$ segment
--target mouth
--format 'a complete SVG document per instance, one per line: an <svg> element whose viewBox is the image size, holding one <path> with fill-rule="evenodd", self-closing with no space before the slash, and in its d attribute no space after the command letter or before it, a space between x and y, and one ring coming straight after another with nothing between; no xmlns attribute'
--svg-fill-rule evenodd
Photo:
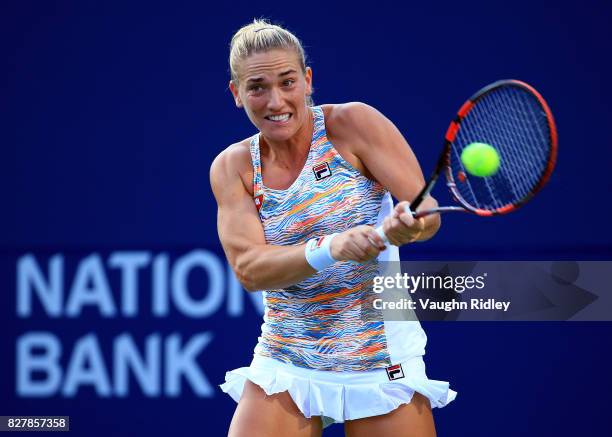
<svg viewBox="0 0 612 437"><path fill-rule="evenodd" d="M286 122L292 117L292 113L282 113L280 114L270 115L263 117L267 120L276 123L282 123Z"/></svg>

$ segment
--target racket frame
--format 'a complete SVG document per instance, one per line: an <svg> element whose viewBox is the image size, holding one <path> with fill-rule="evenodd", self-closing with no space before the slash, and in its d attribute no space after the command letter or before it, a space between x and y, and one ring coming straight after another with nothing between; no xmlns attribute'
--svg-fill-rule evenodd
<svg viewBox="0 0 612 437"><path fill-rule="evenodd" d="M456 211L470 212L480 216L488 216L506 214L519 208L531 199L548 181L556 163L558 143L557 130L552 113L548 105L540 93L527 83L513 79L506 79L497 81L484 87L473 95L461 106L455 118L450 124L445 135L443 149L434 170L425 186L409 206L416 218L436 213ZM537 183L531 191L518 202L507 204L494 210L483 209L472 206L462 197L457 189L450 162L451 145L460 129L463 120L481 98L500 87L512 86L524 89L536 98L546 114L549 131L550 148L546 166L543 170ZM438 178L443 171L445 175L448 187L454 199L460 206L449 206L414 212L433 188Z"/></svg>

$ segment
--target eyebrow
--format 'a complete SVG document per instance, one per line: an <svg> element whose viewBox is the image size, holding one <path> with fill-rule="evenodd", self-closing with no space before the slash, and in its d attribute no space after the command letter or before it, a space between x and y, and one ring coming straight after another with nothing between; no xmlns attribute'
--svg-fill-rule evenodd
<svg viewBox="0 0 612 437"><path fill-rule="evenodd" d="M252 78L248 78L247 83L259 83L265 80L264 79L263 77L256 77ZM279 74L278 77L282 77L298 72L294 69L289 69Z"/></svg>
<svg viewBox="0 0 612 437"><path fill-rule="evenodd" d="M284 72L279 74L279 77L281 77L294 73L296 73L296 70L294 69L290 69Z"/></svg>

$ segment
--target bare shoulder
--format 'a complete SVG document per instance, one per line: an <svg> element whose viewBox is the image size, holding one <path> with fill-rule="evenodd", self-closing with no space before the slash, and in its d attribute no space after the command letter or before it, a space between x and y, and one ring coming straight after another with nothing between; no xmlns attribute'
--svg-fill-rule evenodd
<svg viewBox="0 0 612 437"><path fill-rule="evenodd" d="M322 105L324 111L327 131L329 136L341 140L349 140L368 137L372 130L388 122L387 118L375 108L367 104L360 102L350 102L342 104L338 104Z"/></svg>
<svg viewBox="0 0 612 437"><path fill-rule="evenodd" d="M253 170L250 152L250 137L231 145L218 154L211 164L210 171L210 179L212 188L216 195L220 188L229 184L235 183L239 179L246 188L248 192L252 192L252 185L248 182L252 180Z"/></svg>
<svg viewBox="0 0 612 437"><path fill-rule="evenodd" d="M363 102L347 102L349 103L322 105L325 116L327 129L352 129L367 128L370 123L375 122L384 116L375 108Z"/></svg>

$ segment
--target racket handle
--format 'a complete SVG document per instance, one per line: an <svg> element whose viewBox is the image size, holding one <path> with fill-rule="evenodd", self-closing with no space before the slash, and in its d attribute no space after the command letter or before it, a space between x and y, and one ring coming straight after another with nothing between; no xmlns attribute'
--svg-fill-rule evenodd
<svg viewBox="0 0 612 437"><path fill-rule="evenodd" d="M383 240L385 244L390 244L390 243L383 229L382 225L378 226L375 230L382 239ZM410 206L406 206L404 210L407 213L411 213L412 215L416 214L411 210Z"/></svg>
<svg viewBox="0 0 612 437"><path fill-rule="evenodd" d="M412 213L415 219L428 216L428 215L437 214L449 212L470 212L463 207L449 206L447 207L439 207L432 209L415 212L410 209L410 207L406 207L404 211ZM383 240L385 244L390 244L390 243L383 230L383 226L381 225L375 229L375 230Z"/></svg>
<svg viewBox="0 0 612 437"><path fill-rule="evenodd" d="M389 244L390 243L386 236L382 225L378 227L375 230L384 242L385 244Z"/></svg>

